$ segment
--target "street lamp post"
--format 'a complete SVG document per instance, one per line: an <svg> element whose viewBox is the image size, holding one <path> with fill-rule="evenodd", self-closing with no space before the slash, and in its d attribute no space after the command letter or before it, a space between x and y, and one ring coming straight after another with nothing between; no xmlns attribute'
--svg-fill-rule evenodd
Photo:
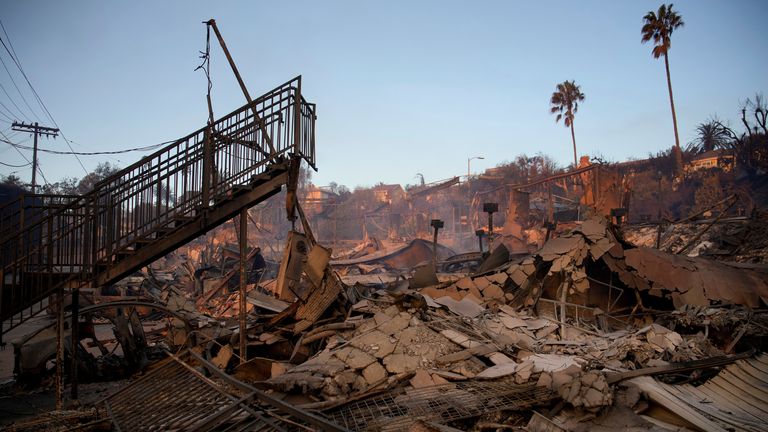
<svg viewBox="0 0 768 432"><path fill-rule="evenodd" d="M474 157L469 157L467 161L467 174L468 196L468 203L467 224L468 228L469 226L469 231L471 231L471 221L470 217L471 209L471 197L472 199L471 190L471 175L470 166L472 160L477 159L484 159L484 156L476 156Z"/></svg>

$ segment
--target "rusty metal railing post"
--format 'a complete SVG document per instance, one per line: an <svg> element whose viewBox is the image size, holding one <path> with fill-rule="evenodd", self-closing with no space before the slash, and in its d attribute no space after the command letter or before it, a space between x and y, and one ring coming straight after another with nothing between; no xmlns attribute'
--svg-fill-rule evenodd
<svg viewBox="0 0 768 432"><path fill-rule="evenodd" d="M239 260L239 274L240 278L239 291L239 346L240 364L247 362L247 322L246 318L247 314L246 287L247 288L246 268L247 242L247 230L248 210L244 207L239 216L239 227L240 225L239 242L240 255Z"/></svg>
<svg viewBox="0 0 768 432"><path fill-rule="evenodd" d="M5 279L4 268L0 266L0 316L3 312L3 300L5 288ZM3 320L0 320L0 346L4 346L3 338L4 330L4 325Z"/></svg>
<svg viewBox="0 0 768 432"><path fill-rule="evenodd" d="M23 193L20 197L19 222L19 232L24 232L25 225L24 220L25 222L24 215L25 217L24 206L24 200L25 196ZM26 255L24 248L24 235L19 236L19 248L17 252L20 257Z"/></svg>
<svg viewBox="0 0 768 432"><path fill-rule="evenodd" d="M210 125L205 129L204 136L203 149L202 192L202 208L208 208L210 201L210 195L211 191L210 188L212 165L211 134L211 127Z"/></svg>
<svg viewBox="0 0 768 432"><path fill-rule="evenodd" d="M71 292L71 358L70 380L71 384L71 399L76 400L78 399L78 365L77 365L79 341L79 288L74 288Z"/></svg>
<svg viewBox="0 0 768 432"><path fill-rule="evenodd" d="M315 166L316 160L316 148L315 139L316 133L315 129L316 125L317 114L315 105L312 105L311 122L311 140L310 144L311 158L313 166Z"/></svg>
<svg viewBox="0 0 768 432"><path fill-rule="evenodd" d="M115 224L120 222L115 220L114 211L115 211L114 206L115 206L114 201L110 195L109 201L107 207L107 218L106 223L107 225L106 229L107 229L105 245L106 247L106 256L111 257L113 250L115 234Z"/></svg>
<svg viewBox="0 0 768 432"><path fill-rule="evenodd" d="M57 410L63 410L64 388L64 380L63 376L64 372L64 332L63 328L64 324L64 307L63 303L64 297L63 285L59 285L56 296L56 313L57 319L56 323L57 339L56 364L56 378L55 382L56 388L56 406Z"/></svg>
<svg viewBox="0 0 768 432"><path fill-rule="evenodd" d="M97 199L94 198L91 205L91 210L89 213L89 217L92 225L91 230L92 239L90 249L90 255L87 261L90 276L95 276L95 263L97 263L99 242L98 243L99 229L99 222L98 218L99 212Z"/></svg>
<svg viewBox="0 0 768 432"><path fill-rule="evenodd" d="M301 155L301 98L302 100L301 91L301 76L299 76L297 82L296 93L295 91L294 100L295 104L294 109L294 154L298 156Z"/></svg>

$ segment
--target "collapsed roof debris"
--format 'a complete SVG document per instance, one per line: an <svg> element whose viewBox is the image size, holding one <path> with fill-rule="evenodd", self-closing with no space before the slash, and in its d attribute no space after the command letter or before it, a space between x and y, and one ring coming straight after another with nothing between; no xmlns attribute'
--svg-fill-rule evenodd
<svg viewBox="0 0 768 432"><path fill-rule="evenodd" d="M172 357L145 377L105 400L113 423L133 429L156 424L159 418L130 416L125 410L151 410L150 406L126 405L129 392L152 394L175 405L188 396L200 401L195 414L178 412L162 422L203 431L223 425L300 423L317 430L396 430L451 427L463 430L485 423L538 430L544 423L571 431L615 423L617 418L666 430L672 423L705 430L734 427L755 430L768 411L757 392L740 392L750 409L733 412L726 396L716 396L724 387L747 386L733 379L749 380L750 373L764 369L765 359L752 357L751 347L766 345L768 321L764 313L765 273L757 266L738 266L631 245L623 240L619 229L598 216L574 225L545 243L540 250L523 258L514 257L490 270L446 278L432 286L414 289L412 279L348 286L327 267L346 268L330 260L330 251L315 243L304 249L285 248L300 257L293 271L285 264L275 279L260 279L248 285L247 362L241 363L235 338L241 329L231 325L238 292L226 293L221 277L196 302L188 293L195 288L178 289L179 278L160 276L160 296L169 311L183 315L192 326L175 338L180 343L196 340L188 354ZM174 377L200 383L160 397L170 383L157 385L166 368L177 367ZM277 280L290 271L295 272L289 294L279 292ZM413 268L431 259L426 253L408 261ZM704 408L695 396L703 391L712 402ZM352 268L367 259L363 255L347 265ZM670 414L661 406L681 406ZM407 266L396 269L408 278ZM286 406L269 405L273 398ZM258 398L255 389L270 397Z"/></svg>

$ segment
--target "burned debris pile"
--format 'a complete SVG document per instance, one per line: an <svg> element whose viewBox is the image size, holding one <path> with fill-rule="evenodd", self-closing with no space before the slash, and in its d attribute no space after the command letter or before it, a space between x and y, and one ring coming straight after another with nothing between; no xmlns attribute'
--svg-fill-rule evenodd
<svg viewBox="0 0 768 432"><path fill-rule="evenodd" d="M768 415L764 397L768 364L763 354L768 334L766 308L768 275L762 267L671 254L625 241L621 229L599 216L564 227L533 254L519 258L496 250L485 261L496 259L493 267L472 273L434 273L447 259L432 260L432 249L414 243L398 251L374 250L347 260L332 260L331 251L312 241L311 233L291 232L277 273L264 271L259 250L247 255L259 274L247 283L247 328L238 327L239 292L226 288L237 259L213 272L206 262L174 266L174 256L151 268L126 280L126 286L142 286L169 315L167 358L95 407L109 411L111 421L122 429L139 430L161 422L175 429L204 430L257 424L292 429L294 424L314 430L591 430L602 428L641 428L649 430L760 430ZM195 399L195 410L173 415L162 406L178 406ZM432 271L435 283L424 287L419 273ZM206 275L195 280L198 268L208 268ZM158 411L154 417L137 416L144 411ZM244 335L246 351L238 349Z"/></svg>

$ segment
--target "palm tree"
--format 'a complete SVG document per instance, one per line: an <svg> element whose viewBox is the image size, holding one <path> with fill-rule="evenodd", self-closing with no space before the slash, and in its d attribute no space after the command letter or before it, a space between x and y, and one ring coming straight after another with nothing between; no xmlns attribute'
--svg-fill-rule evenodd
<svg viewBox="0 0 768 432"><path fill-rule="evenodd" d="M564 118L564 125L571 128L571 132L573 145L574 169L578 166L574 127L574 116L578 109L579 102L583 101L585 97L581 92L580 87L574 83L576 81L565 81L557 85L556 90L552 95L550 102L551 106L550 111L553 114L557 113L556 122Z"/></svg>
<svg viewBox="0 0 768 432"><path fill-rule="evenodd" d="M672 10L673 4L667 5L663 4L659 7L658 12L649 11L644 17L644 24L641 30L642 36L642 43L646 43L652 39L654 44L652 52L654 58L664 57L670 102L672 114L676 145L675 149L676 167L679 173L682 168L682 153L680 147L678 130L670 75L668 53L671 47L671 36L674 30L684 25L681 16Z"/></svg>
<svg viewBox="0 0 768 432"><path fill-rule="evenodd" d="M731 134L718 118L713 118L707 122L699 124L696 129L696 137L688 145L686 150L694 154L703 153L713 150L718 149L728 148L731 140Z"/></svg>

